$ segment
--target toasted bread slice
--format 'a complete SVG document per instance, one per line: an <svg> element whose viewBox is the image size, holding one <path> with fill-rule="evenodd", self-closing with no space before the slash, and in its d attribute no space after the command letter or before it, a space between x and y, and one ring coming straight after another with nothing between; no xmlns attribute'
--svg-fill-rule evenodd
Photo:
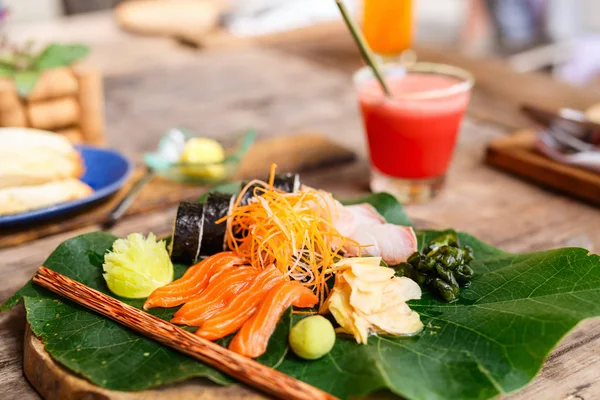
<svg viewBox="0 0 600 400"><path fill-rule="evenodd" d="M91 194L93 190L90 186L76 179L71 178L38 185L25 186L4 188L0 189L0 215L15 214L56 204L78 199L83 198Z"/></svg>
<svg viewBox="0 0 600 400"><path fill-rule="evenodd" d="M85 170L83 160L78 152L65 137L49 132L23 128L5 128L0 130L0 188L30 185L37 185L57 180L72 178L80 178Z"/></svg>

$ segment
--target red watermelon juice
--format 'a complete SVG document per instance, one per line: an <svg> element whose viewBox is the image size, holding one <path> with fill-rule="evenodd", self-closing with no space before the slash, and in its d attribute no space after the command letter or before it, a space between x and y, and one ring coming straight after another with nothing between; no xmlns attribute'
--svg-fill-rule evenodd
<svg viewBox="0 0 600 400"><path fill-rule="evenodd" d="M374 191L389 191L404 202L417 201L432 197L439 188L451 161L462 119L468 105L473 81L467 72L453 67L434 64L417 64L406 71L403 67L387 67L384 73L386 82L392 94L391 98L384 95L383 91L368 69L364 69L355 76L364 126L368 141L373 174L371 185Z"/></svg>

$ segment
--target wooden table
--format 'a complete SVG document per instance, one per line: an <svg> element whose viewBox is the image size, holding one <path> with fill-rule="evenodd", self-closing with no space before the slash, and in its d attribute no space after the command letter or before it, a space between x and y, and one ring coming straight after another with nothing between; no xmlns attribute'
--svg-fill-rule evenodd
<svg viewBox="0 0 600 400"><path fill-rule="evenodd" d="M180 46L172 40L134 37L122 33L113 25L109 14L100 13L73 18L65 22L14 28L11 33L15 39L35 38L87 42L92 48L91 61L103 69L106 76L107 128L111 145L138 159L141 153L152 148L162 133L171 126L187 126L205 135L223 139L240 129L254 127L264 136L304 130L316 130L355 149L364 160L348 167L326 170L304 176L305 182L334 192L344 197L367 191L368 165L364 159L366 150L349 73L360 64L357 54L339 24L248 42L232 41L219 36L206 42L207 49L201 52ZM427 204L406 207L411 216L469 232L505 250L519 252L540 250L569 245L587 246L596 250L600 249L600 213L593 207L543 190L491 169L482 163L485 143L524 124L516 109L521 100L552 107L567 106L583 108L600 100L600 94L559 84L542 75L513 73L499 61L469 59L449 51L418 48L421 59L448 62L468 68L476 74L478 82L449 177L447 190L437 199ZM600 399L600 320L584 322L554 351L541 374L532 385L511 399ZM20 309L0 315L0 398L25 400L39 397L22 375L22 345L25 313ZM0 301L4 300L29 279L37 267L59 243L69 237L98 229L91 227L0 251ZM170 230L174 207L125 220L113 230L118 236L135 231L163 234Z"/></svg>

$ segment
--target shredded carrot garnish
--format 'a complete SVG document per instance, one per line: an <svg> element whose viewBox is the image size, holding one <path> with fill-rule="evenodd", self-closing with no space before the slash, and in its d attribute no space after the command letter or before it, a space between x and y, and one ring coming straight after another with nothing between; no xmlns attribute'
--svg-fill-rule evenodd
<svg viewBox="0 0 600 400"><path fill-rule="evenodd" d="M328 294L327 280L333 276L333 271L329 268L342 257L342 248L347 245L361 247L358 243L340 234L333 225L334 201L330 193L307 188L295 193L285 193L273 187L275 167L273 164L268 182L254 180L248 183L239 194L229 215L216 222L227 222L226 237L227 246L239 254L248 258L252 266L262 269L274 265L280 270L287 279L298 281L313 290L322 304ZM241 205L241 198L251 187L255 196L247 205Z"/></svg>
<svg viewBox="0 0 600 400"><path fill-rule="evenodd" d="M275 171L277 167L277 165L273 163L270 168L269 183L269 189L273 189L274 185Z"/></svg>

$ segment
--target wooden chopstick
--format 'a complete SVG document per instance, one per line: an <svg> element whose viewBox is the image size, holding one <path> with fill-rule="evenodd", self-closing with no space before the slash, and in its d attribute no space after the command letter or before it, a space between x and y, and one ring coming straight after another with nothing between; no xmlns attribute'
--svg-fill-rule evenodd
<svg viewBox="0 0 600 400"><path fill-rule="evenodd" d="M97 312L164 345L193 357L227 374L236 379L281 399L316 400L322 399L333 400L337 398L312 386L236 353L195 335L167 322L95 290L56 272L42 266L33 278L35 283L74 302Z"/></svg>

